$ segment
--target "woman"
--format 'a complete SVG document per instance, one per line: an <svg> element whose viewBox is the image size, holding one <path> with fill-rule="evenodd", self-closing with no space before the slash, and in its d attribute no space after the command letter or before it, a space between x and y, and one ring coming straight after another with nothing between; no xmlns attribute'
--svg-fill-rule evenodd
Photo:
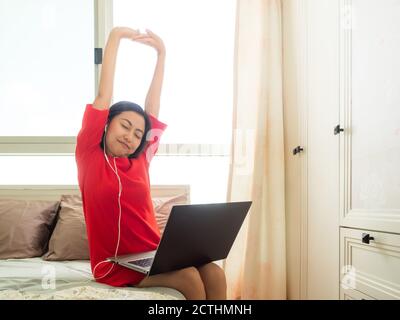
<svg viewBox="0 0 400 320"><path fill-rule="evenodd" d="M179 291L188 299L226 299L226 282L223 270L213 262L197 268L191 267L152 276L146 276L133 270L113 264L104 260L112 256L136 253L155 250L160 240L160 234L156 221L150 193L149 165L158 148L159 140L167 125L158 120L166 50L161 38L149 30L142 34L138 31L125 27L116 27L110 33L105 49L98 94L93 104L88 104L83 117L82 126L77 138L76 157L79 184L81 191L89 244L92 272L96 281L115 286L124 286L149 287L160 286L173 288ZM120 39L129 39L149 46L157 50L157 63L151 85L146 98L144 111L140 106L132 102L122 101L110 106L112 95L116 60Z"/></svg>

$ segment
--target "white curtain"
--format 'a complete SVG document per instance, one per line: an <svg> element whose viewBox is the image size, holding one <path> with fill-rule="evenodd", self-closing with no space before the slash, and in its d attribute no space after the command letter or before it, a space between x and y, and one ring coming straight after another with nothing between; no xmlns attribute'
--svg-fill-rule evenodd
<svg viewBox="0 0 400 320"><path fill-rule="evenodd" d="M286 255L285 232L284 138L282 88L282 47L281 0L237 0L237 9L235 42L234 97L232 155L229 176L227 201L238 201L253 200L252 206L228 257L223 264L227 279L228 289L228 299L286 299Z"/></svg>

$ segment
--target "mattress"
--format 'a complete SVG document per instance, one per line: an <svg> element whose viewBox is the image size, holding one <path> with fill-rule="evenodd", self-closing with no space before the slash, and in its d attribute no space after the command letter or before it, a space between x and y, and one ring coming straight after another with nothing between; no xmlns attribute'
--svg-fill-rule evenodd
<svg viewBox="0 0 400 320"><path fill-rule="evenodd" d="M49 299L78 300L93 300L91 299L112 300L184 300L185 298L180 292L172 288L158 287L146 288L122 287L114 287L99 283L93 280L90 268L90 264L88 260L63 261L46 261L38 257L37 258L21 259L6 259L0 260L0 300L9 300L13 299L24 300L45 300Z"/></svg>

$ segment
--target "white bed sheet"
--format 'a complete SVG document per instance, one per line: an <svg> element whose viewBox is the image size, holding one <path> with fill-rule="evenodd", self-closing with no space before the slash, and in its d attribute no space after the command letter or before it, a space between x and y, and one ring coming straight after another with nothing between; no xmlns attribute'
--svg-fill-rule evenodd
<svg viewBox="0 0 400 320"><path fill-rule="evenodd" d="M85 260L73 261L46 261L38 257L39 258L19 259L6 259L0 260L0 300L9 299L41 299L68 299L81 300L102 299L107 300L111 299L142 300L182 300L186 298L178 291L171 288L160 287L148 288L142 288L126 287L122 288L109 286L94 281L91 273L89 261Z"/></svg>

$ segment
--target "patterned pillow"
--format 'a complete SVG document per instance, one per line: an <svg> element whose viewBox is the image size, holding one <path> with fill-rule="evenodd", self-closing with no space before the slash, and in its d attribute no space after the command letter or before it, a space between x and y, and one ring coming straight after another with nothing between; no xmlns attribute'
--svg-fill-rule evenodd
<svg viewBox="0 0 400 320"><path fill-rule="evenodd" d="M155 213L156 219L161 235L163 234L168 218L173 206L183 204L188 204L188 194L184 193L179 195L170 197L163 197L153 198L152 200Z"/></svg>

